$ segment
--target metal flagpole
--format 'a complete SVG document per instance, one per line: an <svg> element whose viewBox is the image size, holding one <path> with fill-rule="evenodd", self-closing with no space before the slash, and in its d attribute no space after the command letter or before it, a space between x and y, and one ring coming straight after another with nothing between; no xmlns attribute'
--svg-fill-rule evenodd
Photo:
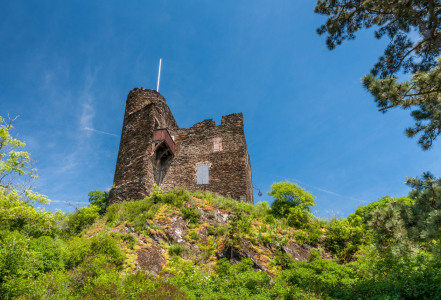
<svg viewBox="0 0 441 300"><path fill-rule="evenodd" d="M162 59L160 59L159 68L158 78L157 87L157 92L159 92L160 75L161 71L161 63Z"/></svg>

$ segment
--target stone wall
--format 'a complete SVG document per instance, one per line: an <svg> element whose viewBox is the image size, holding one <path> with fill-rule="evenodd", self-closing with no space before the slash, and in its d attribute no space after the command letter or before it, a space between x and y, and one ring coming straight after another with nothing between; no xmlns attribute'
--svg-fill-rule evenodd
<svg viewBox="0 0 441 300"><path fill-rule="evenodd" d="M114 187L110 193L110 203L134 199L141 199L148 195L153 188L154 184L160 180L160 187L165 191L183 187L190 191L203 190L217 193L226 197L253 203L253 194L250 159L247 151L242 112L222 117L221 125L217 126L213 120L206 120L196 124L190 128L179 128L164 98L155 91L140 89L134 89L128 95L114 182ZM174 139L176 147L175 156L163 166L158 165L151 154L152 134L154 128L167 128ZM197 167L202 164L209 165L209 184L197 184ZM221 146L221 151L213 152L213 141L219 142Z"/></svg>
<svg viewBox="0 0 441 300"><path fill-rule="evenodd" d="M179 128L165 100L158 92L141 88L132 90L127 97L125 113L114 179L114 187L110 193L110 200L112 203L132 199L141 199L149 194L154 184L153 164L153 160L150 156L153 129L157 126L167 128L177 129Z"/></svg>

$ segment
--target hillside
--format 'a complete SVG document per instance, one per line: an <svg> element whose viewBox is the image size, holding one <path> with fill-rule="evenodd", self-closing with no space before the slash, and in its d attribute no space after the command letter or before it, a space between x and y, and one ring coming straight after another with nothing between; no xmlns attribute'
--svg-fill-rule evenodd
<svg viewBox="0 0 441 300"><path fill-rule="evenodd" d="M247 204L208 193L177 190L164 194L158 188L143 200L113 204L104 211L92 204L67 215L35 211L32 222L2 222L0 250L1 299L264 299L438 299L441 274L439 257L424 250L410 256L396 256L390 251L378 250L374 245L374 234L362 221L364 215L374 208L391 202L392 198L386 197L359 209L345 219L320 219L312 216L303 223L293 222L291 214L287 218L274 217L274 210L267 203Z"/></svg>
<svg viewBox="0 0 441 300"><path fill-rule="evenodd" d="M296 261L309 261L310 252L317 248L321 249L320 237L317 241L307 239L310 234L302 230L297 230L272 217L269 213L270 209L266 203L260 203L255 206L204 192L191 193L181 190L162 195L158 195L140 201L117 204L109 207L107 214L85 231L85 236L91 237L104 231L132 236L130 247L124 248L128 257L123 266L128 271L142 270L157 276L167 271L170 264L178 257L184 261L191 261L205 272L212 272L220 259L226 258L233 264L238 263L245 258L251 259L254 264L254 269L266 272L273 277L281 268L273 263L277 250L286 253ZM332 255L326 251L321 251L320 258L333 259ZM322 239L326 229L318 229L319 234Z"/></svg>

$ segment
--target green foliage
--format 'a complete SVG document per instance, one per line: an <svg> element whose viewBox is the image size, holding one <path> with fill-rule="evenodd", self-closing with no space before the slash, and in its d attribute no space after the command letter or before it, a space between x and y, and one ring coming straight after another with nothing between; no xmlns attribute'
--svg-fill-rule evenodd
<svg viewBox="0 0 441 300"><path fill-rule="evenodd" d="M169 255L172 256L178 256L185 251L185 249L182 245L175 243L173 243L173 244L169 246L168 251Z"/></svg>
<svg viewBox="0 0 441 300"><path fill-rule="evenodd" d="M311 222L311 213L308 211L303 210L299 207L291 207L287 216L287 224L292 227L299 228L304 228L307 224Z"/></svg>
<svg viewBox="0 0 441 300"><path fill-rule="evenodd" d="M96 206L100 208L99 213L100 215L104 215L106 211L107 205L108 207L109 196L108 192L96 190L88 192L88 199L89 203Z"/></svg>
<svg viewBox="0 0 441 300"><path fill-rule="evenodd" d="M354 256L360 249L361 246L365 244L365 240L369 238L366 235L366 231L362 225L355 226L350 223L348 219L336 219L332 220L328 226L326 234L324 241L325 246L335 255L339 258L345 260L351 260Z"/></svg>
<svg viewBox="0 0 441 300"><path fill-rule="evenodd" d="M390 41L384 52L369 74L362 79L363 86L373 95L382 113L393 107L399 107L404 109L411 108L411 115L416 121L414 127L406 129L406 135L410 137L422 132L419 143L424 150L429 149L436 138L441 132L441 125L439 121L440 107L438 103L441 91L439 88L441 71L439 58L441 46L441 38L438 33L441 28L441 21L439 13L441 6L440 1L421 1L417 0L399 1L365 0L319 0L313 12L328 16L327 21L316 31L320 34L328 34L326 42L329 49L333 49L345 39L354 39L356 31L376 25L380 28L375 31L375 38L380 38L387 34ZM410 80L399 82L396 76L399 72L411 73Z"/></svg>
<svg viewBox="0 0 441 300"><path fill-rule="evenodd" d="M190 238L191 238L196 241L198 241L200 238L196 231L191 231L189 234Z"/></svg>
<svg viewBox="0 0 441 300"><path fill-rule="evenodd" d="M433 251L439 251L439 242L441 239L441 179L435 179L433 175L429 173L424 173L422 178L411 178L407 179L407 184L413 188L409 195L414 201L390 201L386 207L378 208L370 213L368 221L369 227L375 234L377 245L380 249L384 247L390 246L395 255L407 255L415 251L421 246L432 248Z"/></svg>
<svg viewBox="0 0 441 300"><path fill-rule="evenodd" d="M35 278L39 273L38 267L34 262L36 253L30 248L29 239L15 231L10 232L0 231L0 299L11 299L22 292L23 292L23 288L21 285L22 280Z"/></svg>
<svg viewBox="0 0 441 300"><path fill-rule="evenodd" d="M199 222L199 218L201 214L201 211L196 208L192 206L188 207L182 207L181 210L182 215L185 220L189 220L191 224L198 224Z"/></svg>
<svg viewBox="0 0 441 300"><path fill-rule="evenodd" d="M51 271L62 270L64 269L64 256L65 252L64 245L62 241L58 239L55 240L47 236L43 236L36 239L30 240L30 247L34 252L36 261L38 262L37 265L40 272L43 273Z"/></svg>
<svg viewBox="0 0 441 300"><path fill-rule="evenodd" d="M105 255L112 264L116 265L120 265L126 259L125 254L121 250L115 239L107 234L101 233L91 238L90 250L94 255L99 254Z"/></svg>
<svg viewBox="0 0 441 300"><path fill-rule="evenodd" d="M321 257L322 249L311 249L310 252L309 261L313 261L321 259Z"/></svg>
<svg viewBox="0 0 441 300"><path fill-rule="evenodd" d="M31 205L21 200L16 190L12 192L0 186L0 229L15 230L19 230L30 229L29 226L38 226L40 230L50 230L57 226L56 221L58 216L62 214L59 210L54 214L46 212L42 209L36 209Z"/></svg>
<svg viewBox="0 0 441 300"><path fill-rule="evenodd" d="M91 204L92 205L85 206L68 215L67 225L68 227L68 231L73 234L77 234L81 232L85 228L93 223L99 216L100 208L96 206Z"/></svg>
<svg viewBox="0 0 441 300"><path fill-rule="evenodd" d="M278 217L287 217L290 212L290 208L298 208L305 211L309 211L310 207L315 205L315 197L307 191L296 184L286 181L284 182L273 183L269 192L267 193L275 199L271 205L271 210L274 215Z"/></svg>
<svg viewBox="0 0 441 300"><path fill-rule="evenodd" d="M275 222L275 217L272 215L266 215L263 220L264 223L269 224L274 224Z"/></svg>
<svg viewBox="0 0 441 300"><path fill-rule="evenodd" d="M0 117L0 195L8 196L12 199L22 201L29 204L49 204L50 200L46 196L36 193L30 186L30 182L38 178L37 171L36 169L31 169L31 158L29 153L24 151L16 151L26 147L25 143L12 137L10 133L13 128L12 123L15 119L9 121L8 123Z"/></svg>
<svg viewBox="0 0 441 300"><path fill-rule="evenodd" d="M114 265L119 265L126 259L125 255L120 248L115 238L112 238L112 235L101 233L89 239L80 237L74 237L67 241L66 248L70 250L67 251L65 260L66 266L69 269L73 268L83 263L86 258L96 255L104 255L108 261Z"/></svg>

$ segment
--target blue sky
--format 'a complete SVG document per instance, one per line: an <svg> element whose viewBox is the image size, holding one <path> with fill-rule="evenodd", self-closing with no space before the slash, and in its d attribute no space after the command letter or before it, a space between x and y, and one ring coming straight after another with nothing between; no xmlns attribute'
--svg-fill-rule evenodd
<svg viewBox="0 0 441 300"><path fill-rule="evenodd" d="M22 114L15 124L16 130L35 160L40 177L35 186L38 192L48 195L53 201L48 209L72 210L65 203L87 202L88 190L108 189L112 184L127 94L135 86L155 89L159 59L163 59L160 92L166 99L180 127L189 127L202 120L212 118L219 124L222 115L238 112L244 113L246 137L252 165L253 184L265 193L260 199L255 193L255 201L272 201L266 193L272 183L286 179L304 186L317 197L315 210L319 216L327 216L332 211L346 215L354 211L359 204L365 204L386 195L397 197L406 195L410 189L403 184L406 177L419 175L429 170L440 177L441 169L436 162L441 153L439 142L432 150L424 152L417 146L417 140L404 137L404 129L413 123L408 111L396 110L384 115L378 112L372 97L361 87L360 78L369 71L383 51L388 40L374 40L372 30L360 32L356 39L330 51L326 48L324 36L318 36L315 30L326 18L313 13L314 1L143 1L15 1L0 2L0 116Z"/></svg>

